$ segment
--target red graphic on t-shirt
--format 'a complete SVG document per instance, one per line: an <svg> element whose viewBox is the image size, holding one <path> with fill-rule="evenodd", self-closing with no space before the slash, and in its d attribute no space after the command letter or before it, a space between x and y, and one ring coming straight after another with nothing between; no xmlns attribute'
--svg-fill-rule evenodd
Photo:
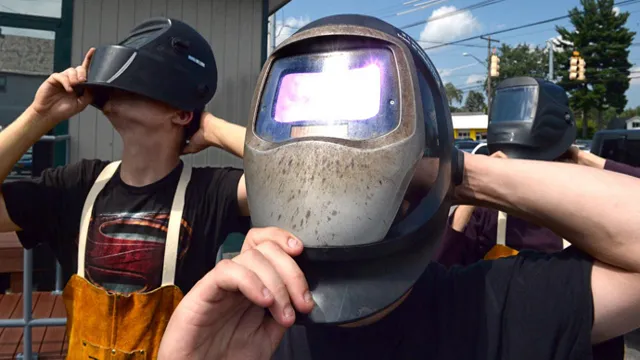
<svg viewBox="0 0 640 360"><path fill-rule="evenodd" d="M85 263L87 280L108 290L123 293L149 291L159 287L161 283L164 258L164 253L169 217L168 213L147 212L139 213L104 214L92 219L88 233ZM188 249L192 234L192 229L186 221L182 218L180 235L179 258L182 258Z"/></svg>

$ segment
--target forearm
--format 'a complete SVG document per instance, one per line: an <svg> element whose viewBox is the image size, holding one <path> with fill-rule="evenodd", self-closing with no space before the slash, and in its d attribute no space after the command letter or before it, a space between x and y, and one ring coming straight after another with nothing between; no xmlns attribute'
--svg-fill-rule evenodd
<svg viewBox="0 0 640 360"><path fill-rule="evenodd" d="M211 145L222 149L238 157L243 158L245 137L246 133L246 128L236 124L228 122L222 119L214 117L214 126L212 127L213 131L209 135L207 140L211 143ZM209 114L208 114L208 116L214 116Z"/></svg>
<svg viewBox="0 0 640 360"><path fill-rule="evenodd" d="M13 167L25 152L54 126L52 122L40 116L30 108L29 108L11 124L0 133L0 183L3 182L10 173Z"/></svg>
<svg viewBox="0 0 640 360"><path fill-rule="evenodd" d="M470 220L470 219L475 209L475 206L465 205L458 206L453 215L452 223L451 225L452 229L458 232L464 232L465 229Z"/></svg>
<svg viewBox="0 0 640 360"><path fill-rule="evenodd" d="M630 177L589 167L558 163L502 159L466 155L465 178L463 184L456 189L456 196L461 202L494 208L521 217L548 228L599 260L627 271L640 272L640 242L637 238L640 230L640 181Z"/></svg>

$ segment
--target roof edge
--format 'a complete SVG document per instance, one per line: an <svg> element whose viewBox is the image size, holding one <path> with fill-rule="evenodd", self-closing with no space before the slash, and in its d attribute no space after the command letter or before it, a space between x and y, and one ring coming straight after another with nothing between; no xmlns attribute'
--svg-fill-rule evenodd
<svg viewBox="0 0 640 360"><path fill-rule="evenodd" d="M270 16L272 15L286 5L292 1L290 0L268 0L268 15Z"/></svg>

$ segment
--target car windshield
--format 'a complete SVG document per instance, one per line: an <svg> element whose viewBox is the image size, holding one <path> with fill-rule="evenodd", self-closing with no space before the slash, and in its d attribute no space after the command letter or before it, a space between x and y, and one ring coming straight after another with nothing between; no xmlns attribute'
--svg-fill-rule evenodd
<svg viewBox="0 0 640 360"><path fill-rule="evenodd" d="M460 149L474 149L478 144L479 143L471 142L461 142L455 145Z"/></svg>

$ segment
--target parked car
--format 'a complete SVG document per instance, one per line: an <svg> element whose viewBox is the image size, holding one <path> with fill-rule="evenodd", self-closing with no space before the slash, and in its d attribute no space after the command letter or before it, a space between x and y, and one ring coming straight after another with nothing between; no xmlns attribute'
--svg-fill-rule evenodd
<svg viewBox="0 0 640 360"><path fill-rule="evenodd" d="M24 154L21 158L14 166L13 170L16 174L21 175L30 175L32 171L32 169L33 155L31 150L28 151L28 152Z"/></svg>
<svg viewBox="0 0 640 360"><path fill-rule="evenodd" d="M473 154L486 155L488 156L489 154L487 143L479 143L473 150L471 153Z"/></svg>
<svg viewBox="0 0 640 360"><path fill-rule="evenodd" d="M460 150L470 153L481 143L477 141L468 140L466 141L460 141L453 144Z"/></svg>
<svg viewBox="0 0 640 360"><path fill-rule="evenodd" d="M581 150L589 152L591 150L592 140L587 140L579 139L575 141L574 146L578 147Z"/></svg>
<svg viewBox="0 0 640 360"><path fill-rule="evenodd" d="M595 134L591 144L591 152L601 157L619 162L625 163L632 166L640 167L640 130L602 130Z"/></svg>

